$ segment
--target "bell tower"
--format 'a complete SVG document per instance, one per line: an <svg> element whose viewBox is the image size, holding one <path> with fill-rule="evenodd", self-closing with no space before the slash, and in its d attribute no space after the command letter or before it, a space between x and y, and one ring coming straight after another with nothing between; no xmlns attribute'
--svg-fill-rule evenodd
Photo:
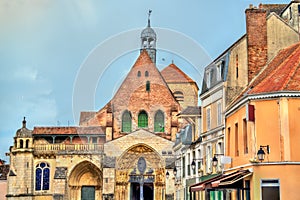
<svg viewBox="0 0 300 200"><path fill-rule="evenodd" d="M151 59L153 63L156 63L156 35L155 31L151 28L150 23L150 17L152 10L149 10L148 15L148 22L147 26L141 33L141 47L140 52L143 52L141 51L146 50Z"/></svg>

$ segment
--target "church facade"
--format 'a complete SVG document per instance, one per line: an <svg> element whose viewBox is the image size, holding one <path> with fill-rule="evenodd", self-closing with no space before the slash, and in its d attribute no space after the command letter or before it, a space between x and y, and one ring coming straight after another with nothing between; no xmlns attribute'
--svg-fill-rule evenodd
<svg viewBox="0 0 300 200"><path fill-rule="evenodd" d="M127 76L112 99L100 110L93 112L81 112L79 126L57 127L41 127L37 126L32 130L27 129L25 117L22 126L16 133L14 144L10 149L10 169L7 182L8 187L7 199L21 200L38 199L48 200L85 199L97 200L102 199L114 199L119 200L134 199L158 199L174 199L174 176L166 177L166 173L173 170L175 161L173 148L177 133L188 125L188 121L179 120L179 114L187 108L198 107L198 87L196 83L173 63L160 72L156 66L156 45L157 37L155 31L151 28L149 18L148 24L141 34L141 47L140 54Z"/></svg>

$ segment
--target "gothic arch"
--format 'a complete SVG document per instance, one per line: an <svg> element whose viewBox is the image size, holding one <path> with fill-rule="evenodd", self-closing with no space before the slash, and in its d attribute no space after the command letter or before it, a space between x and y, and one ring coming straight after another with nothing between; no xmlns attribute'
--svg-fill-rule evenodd
<svg viewBox="0 0 300 200"><path fill-rule="evenodd" d="M164 168L165 164L164 160L157 151L148 145L143 143L139 143L139 144L134 145L129 148L125 151L123 153L119 158L116 163L116 170L133 169L136 167L137 162L139 158L143 156L146 159L147 163L147 169L150 168L154 169L157 168Z"/></svg>

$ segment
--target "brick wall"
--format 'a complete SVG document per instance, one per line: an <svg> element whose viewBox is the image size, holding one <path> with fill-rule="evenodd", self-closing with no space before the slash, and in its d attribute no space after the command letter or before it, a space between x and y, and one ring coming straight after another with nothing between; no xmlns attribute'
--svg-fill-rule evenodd
<svg viewBox="0 0 300 200"><path fill-rule="evenodd" d="M250 8L245 10L246 16L246 28L247 32L248 54L248 81L251 81L259 72L266 63L267 61L267 54L268 56L267 47L267 23L266 18L267 14L265 9L257 8Z"/></svg>

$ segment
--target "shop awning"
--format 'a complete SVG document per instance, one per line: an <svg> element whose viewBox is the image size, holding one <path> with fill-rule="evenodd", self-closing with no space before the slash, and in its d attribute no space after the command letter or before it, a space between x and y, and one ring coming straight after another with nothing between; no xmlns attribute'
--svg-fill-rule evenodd
<svg viewBox="0 0 300 200"><path fill-rule="evenodd" d="M210 188L211 189L220 187L225 188L227 187L225 186L232 187L233 184L253 174L248 170L239 170L234 172L226 174L223 174L207 180L190 186L190 190L191 192L200 191Z"/></svg>

